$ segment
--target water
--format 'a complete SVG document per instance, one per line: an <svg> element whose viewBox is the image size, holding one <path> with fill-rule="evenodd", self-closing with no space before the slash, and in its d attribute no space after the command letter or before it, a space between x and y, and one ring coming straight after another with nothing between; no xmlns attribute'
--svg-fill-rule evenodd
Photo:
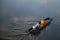
<svg viewBox="0 0 60 40"><path fill-rule="evenodd" d="M1 8L0 11L1 11L0 14L0 40L60 40L60 0L0 0L1 7L0 8ZM29 33L29 36L26 31L31 27L37 23L40 19L45 18L47 17L52 17L53 19L52 23L48 26L47 25L46 29L42 30L40 34L36 35L32 35L32 37Z"/></svg>

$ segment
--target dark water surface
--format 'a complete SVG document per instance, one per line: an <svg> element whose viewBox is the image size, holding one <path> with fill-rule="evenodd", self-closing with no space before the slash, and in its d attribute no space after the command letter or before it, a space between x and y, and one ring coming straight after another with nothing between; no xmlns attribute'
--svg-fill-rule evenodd
<svg viewBox="0 0 60 40"><path fill-rule="evenodd" d="M60 0L0 0L0 40L60 40ZM38 23L36 22L43 18L47 18L45 17L52 17L53 19L52 23L50 24L52 25L47 26L47 28L41 31L42 32L38 35L36 35L30 36L32 35L27 35L27 32L26 31L35 24Z"/></svg>

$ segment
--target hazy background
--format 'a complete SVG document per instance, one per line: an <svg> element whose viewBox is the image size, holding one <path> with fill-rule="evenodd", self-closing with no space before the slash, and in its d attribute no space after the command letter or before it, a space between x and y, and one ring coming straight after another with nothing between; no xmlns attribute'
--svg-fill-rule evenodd
<svg viewBox="0 0 60 40"><path fill-rule="evenodd" d="M3 39L11 39L12 40L14 39L15 40L16 39L16 40L22 36L18 35L18 34L23 33L24 31L28 30L28 28L30 28L32 25L27 25L33 23L34 24L36 23L36 21L39 21L41 18L46 18L46 17L53 17L53 21L52 21L52 24L48 27L47 31L44 31L35 39L34 40L40 40L41 39L41 40L60 40L60 0L0 0L0 34L1 35L0 38L2 39L3 38ZM16 37L15 35L18 35L18 37ZM23 39L26 40L27 38ZM12 36L15 36L15 37L12 37ZM31 40L33 40L32 37ZM30 21L30 22L27 22ZM12 36L9 35L12 35ZM35 21L33 22L33 21ZM23 31L23 32L22 31ZM16 38L15 37L16 37Z"/></svg>

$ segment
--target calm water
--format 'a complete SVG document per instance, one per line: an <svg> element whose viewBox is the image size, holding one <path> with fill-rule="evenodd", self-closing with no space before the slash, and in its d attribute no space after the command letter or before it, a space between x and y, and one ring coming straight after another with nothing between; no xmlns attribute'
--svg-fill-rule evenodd
<svg viewBox="0 0 60 40"><path fill-rule="evenodd" d="M0 15L0 40L60 40L60 0L0 0L0 7L1 5L0 9L1 7L0 12L1 10ZM46 29L42 30L40 34L36 36L37 35L31 36L26 34L28 33L26 31L31 27L37 23L37 21L38 21L43 18L47 18L45 17L52 17L53 19L52 23L48 26L47 25Z"/></svg>

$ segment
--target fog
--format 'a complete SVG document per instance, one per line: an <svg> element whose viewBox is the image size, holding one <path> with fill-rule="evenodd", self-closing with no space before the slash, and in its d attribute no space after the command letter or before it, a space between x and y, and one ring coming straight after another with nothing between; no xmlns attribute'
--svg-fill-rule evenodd
<svg viewBox="0 0 60 40"><path fill-rule="evenodd" d="M13 26L16 26L17 23L21 24L28 21L38 21L43 18L42 18L51 17L53 18L53 21L51 26L52 29L50 29L45 33L45 36L43 36L43 38L41 38L41 40L48 40L51 39L51 40L59 40L60 39L60 34L59 34L60 32L59 32L60 30L59 29L60 29L59 25L60 26L60 0L0 0L0 31L1 31L1 36L0 36L1 38L4 38L4 35L8 35L5 32L7 32L8 34L11 33L11 29L14 29L15 27L13 27ZM19 25L20 27L22 27L22 25ZM38 38L38 40L39 40L40 35ZM19 28L19 27L16 27L16 28ZM29 23L27 23L28 25ZM13 25L12 27L11 25ZM27 27L26 29L28 29ZM45 38L46 35L46 38ZM50 36L50 35L52 35ZM25 23L26 24L26 23ZM10 26L9 26L10 25ZM55 27L54 27L55 26ZM25 27L24 27L25 28ZM21 29L21 28L20 28ZM53 31L52 30L53 30ZM51 31L51 32L50 32ZM49 32L50 32L50 33ZM14 33L13 34L14 34Z"/></svg>

